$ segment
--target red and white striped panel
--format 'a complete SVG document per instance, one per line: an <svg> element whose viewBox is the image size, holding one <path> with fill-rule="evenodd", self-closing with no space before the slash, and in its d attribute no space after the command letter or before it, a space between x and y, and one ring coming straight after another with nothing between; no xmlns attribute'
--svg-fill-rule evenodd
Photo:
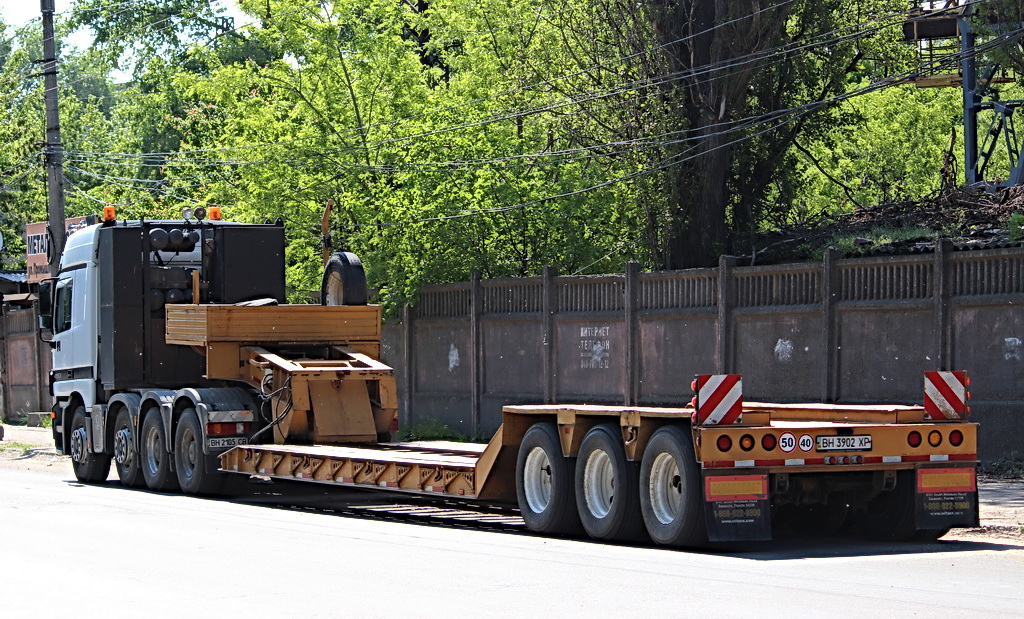
<svg viewBox="0 0 1024 619"><path fill-rule="evenodd" d="M724 375L698 375L695 382L696 400L695 408L698 422L702 424L713 425L725 425L739 422L742 415L742 386L741 375L734 374Z"/></svg>
<svg viewBox="0 0 1024 619"><path fill-rule="evenodd" d="M969 397L968 389L969 383L966 371L932 371L925 372L924 391L924 406L926 413L926 418L931 420L964 419L968 416L969 411L967 404Z"/></svg>

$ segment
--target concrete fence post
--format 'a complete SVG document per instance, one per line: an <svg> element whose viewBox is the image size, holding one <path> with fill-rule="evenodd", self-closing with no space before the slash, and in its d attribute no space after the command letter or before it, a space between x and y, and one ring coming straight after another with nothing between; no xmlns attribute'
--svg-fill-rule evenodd
<svg viewBox="0 0 1024 619"><path fill-rule="evenodd" d="M734 293L733 270L737 263L736 258L731 256L721 256L719 263L718 294L717 303L718 317L716 329L717 351L717 373L724 374L730 372L734 366L733 359L733 348L734 326L732 322L732 308L734 304Z"/></svg>
<svg viewBox="0 0 1024 619"><path fill-rule="evenodd" d="M542 303L542 333L544 388L544 402L550 404L555 403L556 397L557 373L555 343L555 313L557 309L557 300L554 280L557 275L557 269L550 265L546 265L543 270Z"/></svg>
<svg viewBox="0 0 1024 619"><path fill-rule="evenodd" d="M633 406L637 404L639 395L639 351L638 332L639 328L637 311L640 281L639 283L640 265L635 261L631 261L626 264L625 276L624 301L625 338L626 342L625 369L625 390L624 405Z"/></svg>
<svg viewBox="0 0 1024 619"><path fill-rule="evenodd" d="M836 276L836 262L838 251L835 247L830 247L825 250L823 257L822 276L822 309L823 341L825 362L823 370L824 374L822 378L822 398L824 402L835 402L838 398L837 387L838 383L839 351L838 335L839 331L836 307L839 291L839 282Z"/></svg>
<svg viewBox="0 0 1024 619"><path fill-rule="evenodd" d="M952 370L952 331L950 302L951 292L950 288L951 282L949 271L949 254L954 250L951 243L947 238L937 241L934 259L933 292L935 326L934 330L935 336L934 347L937 357L937 370Z"/></svg>
<svg viewBox="0 0 1024 619"><path fill-rule="evenodd" d="M482 379L482 365L484 357L483 344L481 333L481 318L483 307L483 302L481 284L481 272L473 271L471 276L470 293L470 348L472 357L470 368L471 398L470 415L470 434L475 436L480 425L481 413Z"/></svg>

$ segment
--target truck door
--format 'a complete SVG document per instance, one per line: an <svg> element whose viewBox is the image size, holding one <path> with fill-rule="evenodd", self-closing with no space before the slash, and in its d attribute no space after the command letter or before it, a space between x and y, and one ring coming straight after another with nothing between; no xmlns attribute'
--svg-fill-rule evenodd
<svg viewBox="0 0 1024 619"><path fill-rule="evenodd" d="M90 320L87 304L87 268L80 268L62 274L56 285L54 299L53 349L52 353L54 384L54 394L58 396L67 395L74 391L82 392L89 401L94 391L95 331L94 320Z"/></svg>

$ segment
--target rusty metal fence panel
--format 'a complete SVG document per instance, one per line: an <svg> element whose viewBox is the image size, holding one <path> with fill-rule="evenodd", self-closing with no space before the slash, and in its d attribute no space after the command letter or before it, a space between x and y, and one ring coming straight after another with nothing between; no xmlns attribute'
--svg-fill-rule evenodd
<svg viewBox="0 0 1024 619"><path fill-rule="evenodd" d="M787 401L920 401L923 369L965 369L974 375L972 410L983 423L981 436L989 457L1024 456L1024 391L1024 247L960 252L941 242L934 253L839 260L830 252L822 263L744 267L725 257L717 269L641 273L633 266L623 274L578 277L558 276L549 268L543 277L492 280L426 287L415 307L408 309L401 329L405 369L403 424L435 416L471 434L488 435L497 428L501 404L520 402L587 402L621 404L678 404L689 400L689 381L696 372L742 372L747 398Z"/></svg>
<svg viewBox="0 0 1024 619"><path fill-rule="evenodd" d="M3 388L4 392L2 415L4 419L15 419L24 418L27 413L49 410L48 398L49 348L38 339L36 328L37 316L33 309L23 309L6 306L0 320L0 334L3 342L4 358Z"/></svg>

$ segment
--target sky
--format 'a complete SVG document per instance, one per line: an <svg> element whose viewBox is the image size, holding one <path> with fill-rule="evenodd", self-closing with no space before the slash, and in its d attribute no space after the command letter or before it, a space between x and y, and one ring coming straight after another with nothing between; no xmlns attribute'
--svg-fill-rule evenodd
<svg viewBox="0 0 1024 619"><path fill-rule="evenodd" d="M19 27L25 24L30 20L41 16L41 8L39 0L0 0L0 15L8 25ZM86 48L91 43L91 37L88 31L80 31L68 38L65 44L80 48ZM235 0L218 0L227 6L227 15L231 16L236 18L236 25L246 21L242 14L237 8ZM59 13L68 11L73 0L55 0L55 11ZM111 0L112 5L124 0Z"/></svg>

